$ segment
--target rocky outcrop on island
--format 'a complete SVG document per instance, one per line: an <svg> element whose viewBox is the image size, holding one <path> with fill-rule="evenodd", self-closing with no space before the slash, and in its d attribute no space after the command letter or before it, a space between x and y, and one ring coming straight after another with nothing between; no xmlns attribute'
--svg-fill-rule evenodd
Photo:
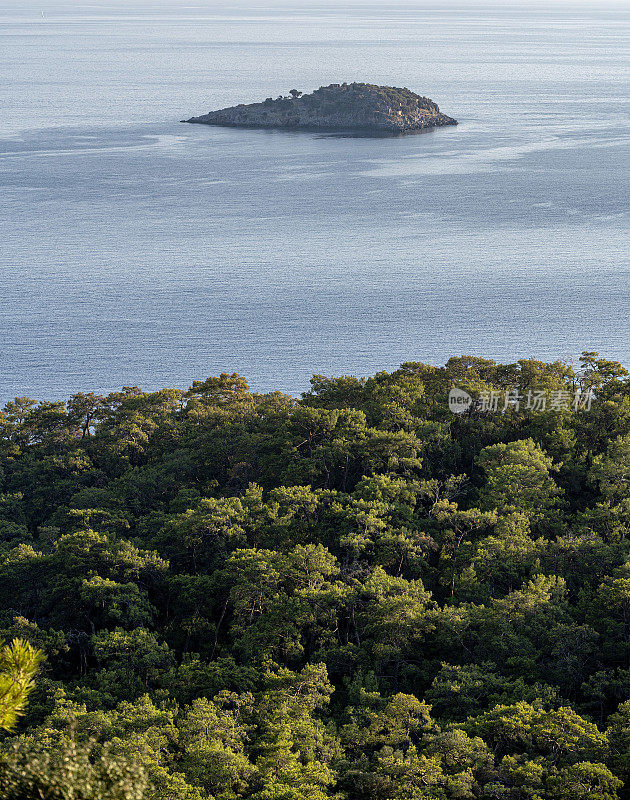
<svg viewBox="0 0 630 800"><path fill-rule="evenodd" d="M263 102L240 105L211 112L183 121L208 125L265 128L298 129L337 132L345 131L368 134L399 134L419 132L436 127L457 124L456 120L440 112L436 103L407 89L360 83L332 84L305 95L293 88L288 97L268 98Z"/></svg>

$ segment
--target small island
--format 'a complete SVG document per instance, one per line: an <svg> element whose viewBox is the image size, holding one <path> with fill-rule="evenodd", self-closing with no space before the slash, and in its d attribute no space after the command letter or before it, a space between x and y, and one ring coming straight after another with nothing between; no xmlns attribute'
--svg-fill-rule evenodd
<svg viewBox="0 0 630 800"><path fill-rule="evenodd" d="M321 87L310 94L303 94L294 88L288 97L268 98L263 102L236 106L214 111L182 121L218 126L312 130L327 132L351 132L364 135L395 135L416 133L437 127L457 124L456 120L440 112L438 105L428 98L419 95L406 88L399 88L362 83L342 83Z"/></svg>

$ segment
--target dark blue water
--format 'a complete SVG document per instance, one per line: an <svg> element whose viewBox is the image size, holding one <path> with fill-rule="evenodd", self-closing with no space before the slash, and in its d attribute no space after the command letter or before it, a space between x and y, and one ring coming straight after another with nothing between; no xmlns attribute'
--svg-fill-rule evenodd
<svg viewBox="0 0 630 800"><path fill-rule="evenodd" d="M0 401L19 394L56 399L78 390L111 391L125 384L182 386L220 371L239 371L259 390L305 391L311 374L370 374L411 359L440 363L453 354L472 353L501 359L574 357L589 348L630 364L630 283L627 191L629 172L630 15L623 10L431 8L411 2L394 9L375 3L343 7L229 6L199 2L176 5L13 3L0 2ZM364 139L180 125L179 119L217 107L348 80L404 85L437 101L445 112L460 119L460 126L400 139Z"/></svg>

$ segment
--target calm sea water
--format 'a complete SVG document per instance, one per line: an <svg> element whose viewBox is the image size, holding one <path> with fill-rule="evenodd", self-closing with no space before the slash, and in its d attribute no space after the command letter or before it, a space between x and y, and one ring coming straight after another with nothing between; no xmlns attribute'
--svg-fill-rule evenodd
<svg viewBox="0 0 630 800"><path fill-rule="evenodd" d="M305 391L312 373L367 375L411 359L440 364L452 354L477 354L500 359L569 357L591 348L630 364L630 283L627 191L629 172L630 15L626 9L513 9L373 3L339 6L213 4L200 0L177 4L0 2L0 401L16 395L58 399L78 390L110 391L125 385L180 386L222 371L239 371L259 390ZM179 119L231 104L352 79L408 87L432 98L461 125L409 138L365 139L181 125Z"/></svg>

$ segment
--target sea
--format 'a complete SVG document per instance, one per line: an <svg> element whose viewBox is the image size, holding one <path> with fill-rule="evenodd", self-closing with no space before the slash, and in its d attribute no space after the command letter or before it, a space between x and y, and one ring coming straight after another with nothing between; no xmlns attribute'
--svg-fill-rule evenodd
<svg viewBox="0 0 630 800"><path fill-rule="evenodd" d="M118 0L0 2L0 402L18 396L56 401L79 391L107 393L125 386L186 388L193 381L223 372L244 374L255 391L305 392L312 374L367 376L412 360L437 365L463 353L512 362L522 357L575 362L583 350L595 350L630 367L630 285L628 203L630 168L630 4L483 4L471 2L325 2L169 0L165 3ZM431 98L460 125L400 138L363 138L307 132L244 130L182 124L181 120L214 109L347 81L403 86Z"/></svg>

